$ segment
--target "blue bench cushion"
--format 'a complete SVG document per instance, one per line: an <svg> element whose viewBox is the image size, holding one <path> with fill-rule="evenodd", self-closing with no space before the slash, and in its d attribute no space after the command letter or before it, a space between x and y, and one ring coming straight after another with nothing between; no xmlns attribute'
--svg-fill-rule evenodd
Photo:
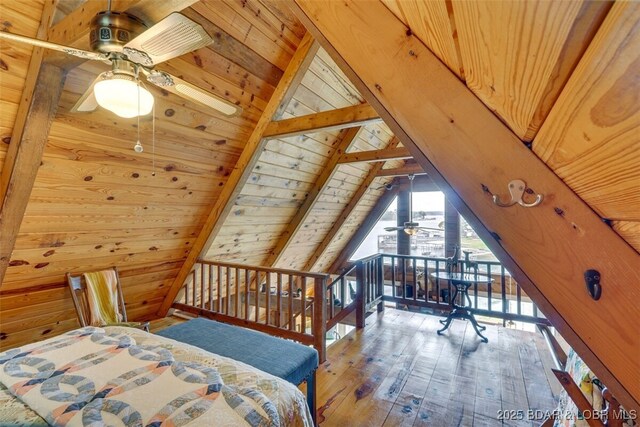
<svg viewBox="0 0 640 427"><path fill-rule="evenodd" d="M316 350L307 346L259 332L202 318L196 318L183 323L171 326L156 334L192 345L213 353L240 361L297 385L303 382L305 378L318 367L318 354Z"/></svg>

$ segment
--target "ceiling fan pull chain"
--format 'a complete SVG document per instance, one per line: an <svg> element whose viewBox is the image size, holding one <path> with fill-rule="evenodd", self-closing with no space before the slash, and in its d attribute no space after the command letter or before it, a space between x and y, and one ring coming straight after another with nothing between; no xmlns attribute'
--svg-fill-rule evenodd
<svg viewBox="0 0 640 427"><path fill-rule="evenodd" d="M137 87L137 110L138 108L137 115L137 141L134 147L134 151L138 153L143 152L143 147L140 141L140 82L138 76L138 67L136 67L135 72Z"/></svg>

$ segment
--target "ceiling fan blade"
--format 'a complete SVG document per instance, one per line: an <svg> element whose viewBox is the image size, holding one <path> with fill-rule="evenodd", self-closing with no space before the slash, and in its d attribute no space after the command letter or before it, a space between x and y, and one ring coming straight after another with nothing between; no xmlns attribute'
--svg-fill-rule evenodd
<svg viewBox="0 0 640 427"><path fill-rule="evenodd" d="M384 230L387 231L397 231L402 230L405 228L401 227L385 227Z"/></svg>
<svg viewBox="0 0 640 427"><path fill-rule="evenodd" d="M123 53L132 61L149 67L208 45L213 42L211 38L201 26L178 12L174 12L126 44L123 49Z"/></svg>
<svg viewBox="0 0 640 427"><path fill-rule="evenodd" d="M444 231L443 229L430 227L414 227L420 230L435 231Z"/></svg>
<svg viewBox="0 0 640 427"><path fill-rule="evenodd" d="M103 77L101 73L91 84L87 90L83 94L76 103L70 110L71 113L86 113L94 111L98 106L98 104L94 94L94 87L97 82Z"/></svg>
<svg viewBox="0 0 640 427"><path fill-rule="evenodd" d="M108 57L104 54L87 51L45 41L33 38L10 33L4 31L0 31L0 38L10 40L35 46L54 50L66 53L78 57L89 60L97 60L104 61Z"/></svg>
<svg viewBox="0 0 640 427"><path fill-rule="evenodd" d="M150 72L144 72L148 81L155 85L184 98L198 103L202 105L216 110L229 117L237 116L242 112L242 108L234 104L215 95L205 91L198 87L165 72L155 70Z"/></svg>

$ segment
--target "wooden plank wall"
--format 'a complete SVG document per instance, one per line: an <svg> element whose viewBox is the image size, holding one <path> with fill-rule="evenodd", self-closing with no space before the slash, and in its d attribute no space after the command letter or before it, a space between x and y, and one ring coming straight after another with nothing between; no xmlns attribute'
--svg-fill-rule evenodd
<svg viewBox="0 0 640 427"><path fill-rule="evenodd" d="M243 188L230 215L224 221L224 226L214 240L206 254L206 259L216 259L253 265L262 265L284 229L296 212L337 145L339 132L332 131L268 141L247 183ZM318 69L322 69L322 60L317 55L284 112L283 119L334 109L333 105L318 97L314 91L331 93L332 89L316 73ZM355 98L348 105L360 103L360 98ZM330 67L324 67L325 73L329 73Z"/></svg>
<svg viewBox="0 0 640 427"><path fill-rule="evenodd" d="M609 2L574 1L569 2L521 1L459 1L383 0L384 4L454 72L466 82L467 86L523 140L531 141L549 112L560 92L611 6Z"/></svg>
<svg viewBox="0 0 640 427"><path fill-rule="evenodd" d="M611 220L616 231L640 253L640 199L638 189L640 182L640 101L638 95L640 91L640 6L636 3L615 5L555 105L533 144L534 152L586 202L602 217ZM610 105L616 105L615 109L606 108Z"/></svg>
<svg viewBox="0 0 640 427"><path fill-rule="evenodd" d="M562 179L602 217L610 220L613 227L631 246L640 251L639 198L636 190L639 182L637 130L640 124L637 94L637 45L637 2L628 3L626 16L620 17L621 6L613 2L585 1L562 2L524 1L519 2L420 0L382 0L389 10L404 23L440 59L493 111L524 141L531 142L534 150ZM606 117L611 103L621 103L619 117ZM604 29L606 33L594 38L604 22L609 22ZM617 26L611 20L614 15L625 25Z"/></svg>
<svg viewBox="0 0 640 427"><path fill-rule="evenodd" d="M236 161L247 138L304 33L304 29L290 13L276 5L268 8L256 1L244 8L242 2L198 2L188 13L196 13L218 26L217 41L234 42L234 51L225 52L219 43L163 64L163 68L243 106L243 115L231 119L151 87L156 101L155 160L152 151L150 116L141 122L141 139L146 151L138 155L132 148L137 138L136 119L123 119L103 111L86 114L69 114L69 109L98 73L106 70L102 63L88 63L69 73L57 117L52 126L47 146L0 295L2 348L6 348L76 327L75 314L66 287L64 273L96 270L114 265L120 268L128 315L133 319L151 318L156 313L185 256ZM10 120L5 124L4 96L10 101L20 94L13 88L21 77L18 73L6 79L2 72L3 115L2 134L10 132ZM1 19L14 24L16 33L21 14ZM14 53L15 47L7 49L3 43L3 60L13 68L5 52ZM28 54L21 51L18 58L28 62ZM26 63L19 62L15 69L26 69ZM2 13L12 12L3 6Z"/></svg>
<svg viewBox="0 0 640 427"><path fill-rule="evenodd" d="M269 140L248 182L237 199L236 206L225 221L222 229L207 252L206 258L256 265L262 265L302 203L331 156L335 151L339 138L339 132L317 132L299 136ZM312 253L350 200L371 167L368 163L340 165L292 241L278 261L276 267L298 269L303 268L307 261L305 255ZM290 118L360 104L363 98L324 51L320 50L286 109L282 119ZM352 145L351 151L373 150L386 147L393 136L385 124L366 125ZM364 206L370 207L376 202L378 192L363 200ZM330 253L322 266L328 266L339 249ZM368 212L368 208L357 211L361 221ZM387 162L394 166L402 162Z"/></svg>
<svg viewBox="0 0 640 427"><path fill-rule="evenodd" d="M2 42L0 47L0 171L1 171L8 145L10 141L17 110L24 86L32 50L30 46L13 44ZM45 0L35 0L27 2L3 2L0 8L0 32L12 27L20 28L24 35L35 37L39 25Z"/></svg>

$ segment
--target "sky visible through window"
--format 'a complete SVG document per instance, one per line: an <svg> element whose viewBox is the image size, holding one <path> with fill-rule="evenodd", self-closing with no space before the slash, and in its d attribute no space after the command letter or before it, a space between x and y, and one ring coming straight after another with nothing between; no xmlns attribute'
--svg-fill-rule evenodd
<svg viewBox="0 0 640 427"><path fill-rule="evenodd" d="M411 255L444 258L444 206L445 200L443 192L413 192L413 220L422 226L440 229L442 231L424 231L411 238ZM374 227L351 258L355 260L377 253L397 253L396 231L388 232L383 229L387 227L393 227L397 225L397 197L390 205L386 212ZM497 260L465 220L461 217L461 235L462 249L472 251L472 259L485 260Z"/></svg>

